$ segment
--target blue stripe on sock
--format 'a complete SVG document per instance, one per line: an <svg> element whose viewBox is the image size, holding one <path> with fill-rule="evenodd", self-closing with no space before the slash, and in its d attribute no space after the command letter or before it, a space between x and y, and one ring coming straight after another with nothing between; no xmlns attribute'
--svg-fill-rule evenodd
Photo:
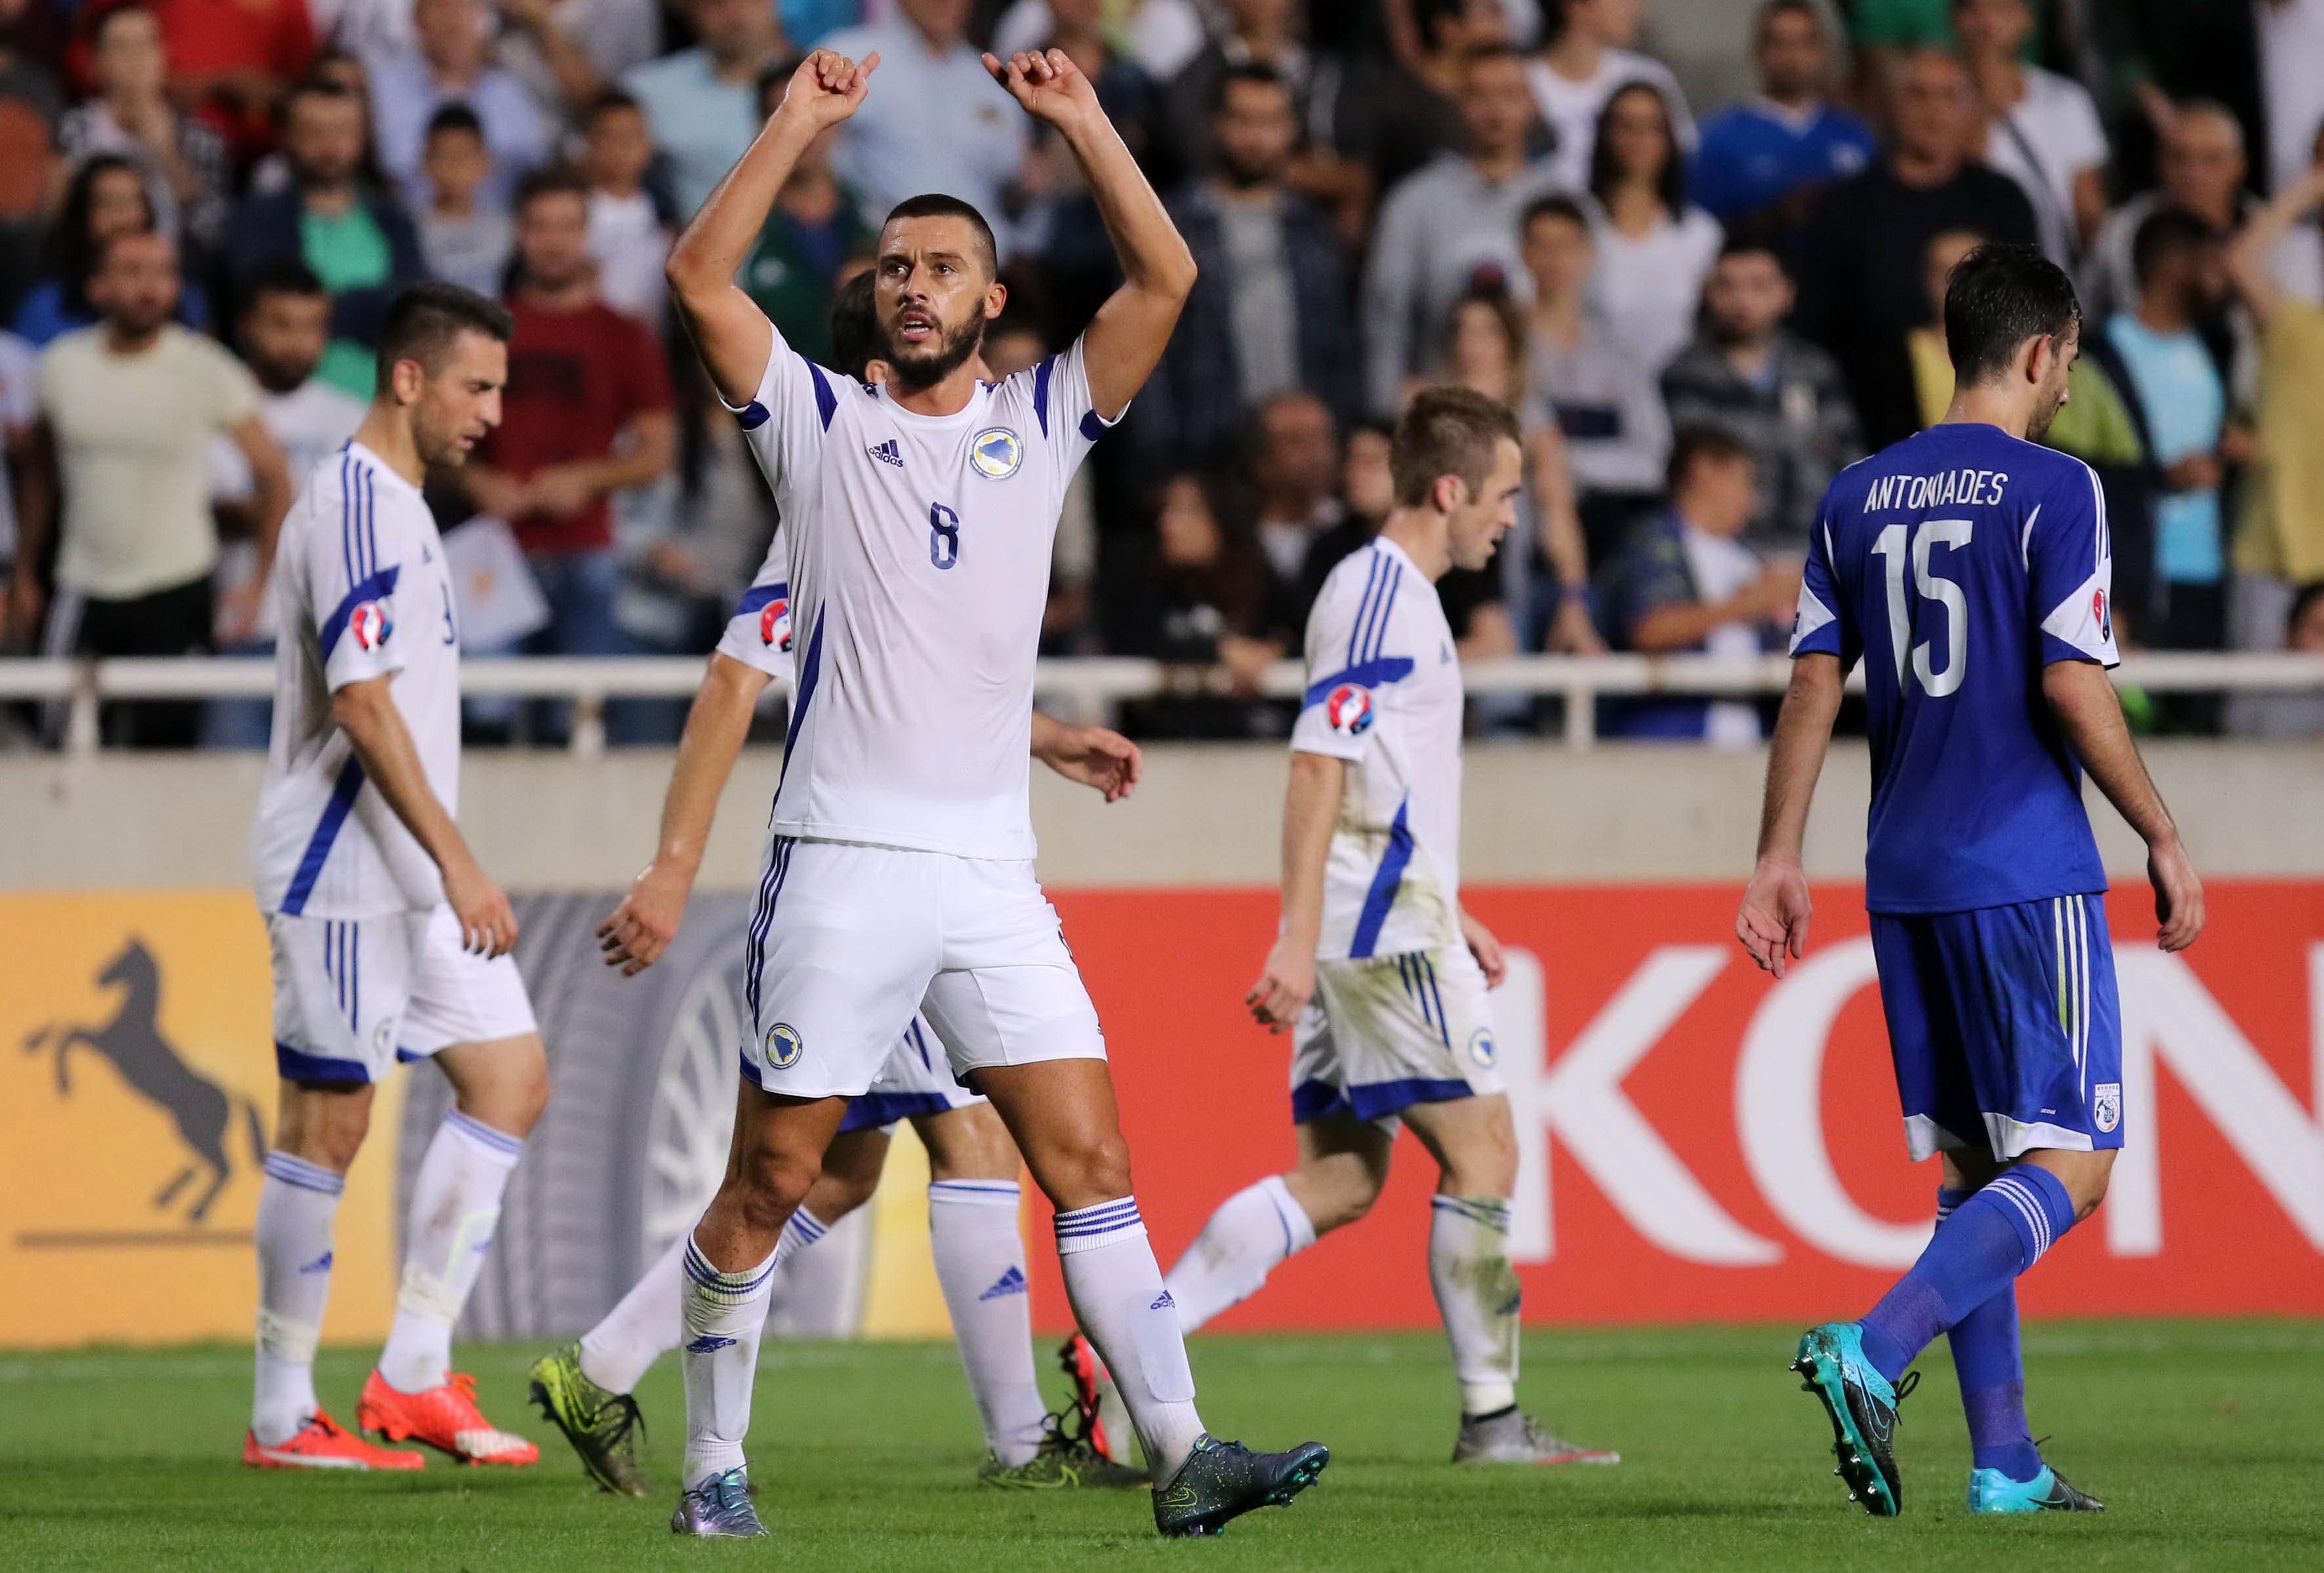
<svg viewBox="0 0 2324 1573"><path fill-rule="evenodd" d="M523 1139L499 1130L464 1114L456 1108L447 1112L445 1123L484 1145L512 1157L521 1154L524 1145Z"/></svg>

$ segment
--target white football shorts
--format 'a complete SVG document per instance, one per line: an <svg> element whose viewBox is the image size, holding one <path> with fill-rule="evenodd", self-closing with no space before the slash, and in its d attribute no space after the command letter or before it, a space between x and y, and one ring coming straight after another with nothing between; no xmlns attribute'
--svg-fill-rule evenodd
<svg viewBox="0 0 2324 1573"><path fill-rule="evenodd" d="M986 1099L958 1084L939 1036L917 1015L865 1093L852 1099L840 1127L841 1133L872 1128L890 1130L901 1120L939 1114Z"/></svg>
<svg viewBox="0 0 2324 1573"><path fill-rule="evenodd" d="M424 1059L455 1044L493 1041L534 1033L538 1025L513 957L485 958L463 950L457 921L447 905L429 910L339 919L276 913L266 915L273 981L273 1026L279 1072L286 1079L329 1083L378 1082L398 1062Z"/></svg>
<svg viewBox="0 0 2324 1573"><path fill-rule="evenodd" d="M1393 1127L1399 1111L1412 1105L1503 1092L1487 983L1467 947L1456 943L1429 951L1317 963L1315 996L1296 1026L1290 1080L1294 1124L1342 1114Z"/></svg>
<svg viewBox="0 0 2324 1573"><path fill-rule="evenodd" d="M770 839L747 939L742 1015L748 1030L741 1053L742 1074L769 1093L798 1098L859 1097L871 1089L918 1011L935 1031L954 1075L964 1081L978 1068L1105 1055L1097 1016L1029 861L978 860L941 853L779 836Z"/></svg>

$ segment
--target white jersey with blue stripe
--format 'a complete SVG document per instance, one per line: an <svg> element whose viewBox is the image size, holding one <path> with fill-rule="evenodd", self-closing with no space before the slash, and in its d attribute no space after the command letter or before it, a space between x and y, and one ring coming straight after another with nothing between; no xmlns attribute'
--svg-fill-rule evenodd
<svg viewBox="0 0 2324 1573"><path fill-rule="evenodd" d="M351 443L316 469L281 527L272 579L280 630L271 744L251 844L255 892L262 911L339 919L431 908L444 901L440 871L365 775L331 711L331 694L348 684L383 676L418 751L429 786L448 812L456 812L460 735L457 627L445 550L422 494L362 445Z"/></svg>
<svg viewBox="0 0 2324 1573"><path fill-rule="evenodd" d="M1108 422L1093 410L1081 343L1000 382L977 383L961 411L925 417L899 407L885 391L807 362L776 335L755 398L737 413L784 520L752 610L767 626L731 630L721 649L770 671L780 671L778 627L788 621L797 672L789 736L770 828L778 835L1021 861L1035 855L1027 786L1034 671L1055 532L1066 484Z"/></svg>
<svg viewBox="0 0 2324 1573"><path fill-rule="evenodd" d="M1434 950L1460 943L1458 897L1463 689L1453 639L1434 584L1397 543L1383 538L1341 561L1327 578L1309 615L1305 642L1306 687L1292 738L1293 750L1340 758L1350 767L1326 864L1319 960L1331 961Z"/></svg>

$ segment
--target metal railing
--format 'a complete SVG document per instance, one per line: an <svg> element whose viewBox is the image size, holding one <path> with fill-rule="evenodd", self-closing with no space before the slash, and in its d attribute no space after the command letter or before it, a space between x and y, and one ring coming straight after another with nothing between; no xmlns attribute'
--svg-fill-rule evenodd
<svg viewBox="0 0 2324 1573"><path fill-rule="evenodd" d="M1470 696L1553 697L1563 702L1563 738L1572 746L1587 747L1596 740L1594 700L1609 696L1753 697L1781 694L1789 681L1792 662L1780 656L1755 658L1536 655L1468 663L1462 676ZM63 743L69 755L90 755L99 748L98 705L106 700L270 699L274 682L272 660L245 658L125 658L97 660L47 659L0 660L0 701L45 701L64 706ZM604 705L611 699L690 699L700 681L704 663L697 658L503 658L464 662L460 679L464 697L566 700L576 707L567 745L573 752L594 756L604 748ZM1043 660L1036 672L1037 703L1059 713L1092 719L1123 701L1165 696L1231 696L1220 672L1131 658L1094 657ZM2117 685L2155 693L2324 693L2324 655L2238 653L2150 653L2131 656L2115 674ZM1297 697L1305 683L1301 666L1286 659L1267 669L1259 691L1268 697Z"/></svg>

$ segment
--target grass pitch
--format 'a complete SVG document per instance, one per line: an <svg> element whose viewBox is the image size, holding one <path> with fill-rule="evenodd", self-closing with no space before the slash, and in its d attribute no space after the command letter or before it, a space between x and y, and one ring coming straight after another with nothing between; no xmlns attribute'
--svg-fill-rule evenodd
<svg viewBox="0 0 2324 1573"><path fill-rule="evenodd" d="M1293 1509L1253 1514L1212 1544L1158 1541L1142 1494L1001 1493L973 1484L982 1446L948 1345L770 1345L761 1368L752 1453L773 1540L755 1544L680 1542L665 1527L675 1487L644 1503L599 1495L522 1396L532 1348L466 1348L490 1416L543 1442L542 1465L526 1471L462 1469L436 1459L416 1476L346 1476L243 1470L236 1459L246 1412L247 1354L230 1348L0 1357L0 1568L374 1570L659 1568L944 1568L949 1573L1073 1568L1333 1569L1981 1568L2058 1559L2079 1568L2318 1569L2324 1559L2324 1327L2304 1322L2042 1324L2026 1337L2035 1426L2069 1476L2110 1504L2105 1516L1972 1520L1963 1509L1968 1446L1941 1344L1924 1361L1926 1385L1904 1411L1904 1517L1875 1522L1847 1503L1830 1471L1827 1425L1784 1367L1796 1329L1683 1329L1535 1334L1527 1338L1523 1400L1569 1436L1624 1452L1618 1467L1455 1471L1450 1381L1439 1339L1425 1335L1196 1338L1193 1349L1207 1421L1222 1434L1277 1447L1314 1435L1333 1447L1333 1467ZM673 1480L682 1421L675 1364L666 1361L641 1390L657 1483ZM326 1403L350 1423L369 1351L330 1351L318 1375Z"/></svg>

